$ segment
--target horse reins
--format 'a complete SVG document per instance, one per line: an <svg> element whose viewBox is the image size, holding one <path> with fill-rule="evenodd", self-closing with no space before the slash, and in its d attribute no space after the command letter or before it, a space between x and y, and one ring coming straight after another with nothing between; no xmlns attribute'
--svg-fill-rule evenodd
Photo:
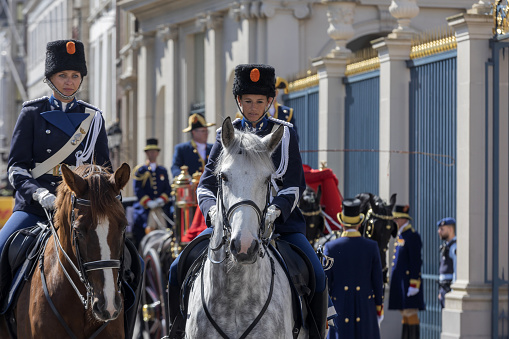
<svg viewBox="0 0 509 339"><path fill-rule="evenodd" d="M87 272L95 270L114 269L119 269L118 273L117 282L118 287L120 288L121 280L119 279L123 268L123 252L120 260L101 260L88 262L84 262L80 254L77 238L74 225L76 220L74 212L75 204L90 206L90 200L79 198L72 194L71 199L72 205L71 220L70 224L72 237L72 243L76 250L76 257L79 268L76 267L69 256L63 248L57 233L50 214L46 208L44 210L48 219L53 237L54 244L56 252L62 252L66 260L71 266L85 287L87 292L86 299L81 293L65 268L58 254L57 259L68 281L75 291L78 297L87 311L90 299L91 301L93 288L88 280ZM65 322L53 303L49 294L44 273L44 248L39 259L39 264L42 284L46 298L53 312L65 329L68 334L72 338L77 338ZM106 321L94 332L90 339L94 338L105 328L109 321ZM119 193L115 198L121 201L123 199Z"/></svg>
<svg viewBox="0 0 509 339"><path fill-rule="evenodd" d="M219 261L213 260L210 256L210 250L215 251L219 250L224 245L229 243L229 239L231 232L231 225L229 221L233 213L242 206L248 206L255 210L258 218L259 230L260 235L265 233L264 221L270 200L270 184L267 185L266 203L263 212L260 209L252 200L243 200L234 204L226 211L223 200L222 179L220 176L219 182L218 195L220 202L221 211L223 220L223 235L221 243L216 248L209 248L209 253L208 258L212 263L217 264L221 263L229 256L228 247L226 247L226 251L225 258ZM269 255L271 267L271 281L269 293L265 303L258 315L250 325L238 339L245 339L247 336L258 323L266 311L272 298L274 286L275 274L275 266L273 258ZM223 338L228 339L229 338L214 320L211 315L206 305L204 295L203 267L202 265L201 282L201 296L202 306L208 319L216 330ZM266 252L268 255L267 245L268 239L262 240L262 247L265 251L264 253L260 248L260 256L263 257Z"/></svg>

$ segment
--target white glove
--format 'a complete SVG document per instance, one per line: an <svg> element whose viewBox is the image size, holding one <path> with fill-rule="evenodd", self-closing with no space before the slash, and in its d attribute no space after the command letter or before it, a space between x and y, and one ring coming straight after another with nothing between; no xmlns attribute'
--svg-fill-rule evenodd
<svg viewBox="0 0 509 339"><path fill-rule="evenodd" d="M33 199L39 202L42 207L48 210L53 210L54 208L54 204L56 197L55 195L51 193L45 188L38 188L33 194Z"/></svg>
<svg viewBox="0 0 509 339"><path fill-rule="evenodd" d="M407 297L410 297L416 295L419 291L419 289L417 288L411 287L411 286L408 288Z"/></svg>
<svg viewBox="0 0 509 339"><path fill-rule="evenodd" d="M208 217L209 215L210 221L212 226L216 226L215 225L217 214L217 207L218 206L215 205L211 206L208 212Z"/></svg>
<svg viewBox="0 0 509 339"><path fill-rule="evenodd" d="M159 207L159 202L158 204L157 200L149 200L146 205L149 209L153 209Z"/></svg>
<svg viewBox="0 0 509 339"><path fill-rule="evenodd" d="M384 315L383 314L379 316L377 314L377 318L379 327L380 327L382 322L384 318Z"/></svg>
<svg viewBox="0 0 509 339"><path fill-rule="evenodd" d="M274 228L274 222L276 218L280 216L281 212L275 205L270 205L267 209L265 220L265 233L262 237L267 238L271 235Z"/></svg>
<svg viewBox="0 0 509 339"><path fill-rule="evenodd" d="M163 207L165 204L164 198L163 200L161 197L159 197L156 199L155 200L158 204L158 206Z"/></svg>

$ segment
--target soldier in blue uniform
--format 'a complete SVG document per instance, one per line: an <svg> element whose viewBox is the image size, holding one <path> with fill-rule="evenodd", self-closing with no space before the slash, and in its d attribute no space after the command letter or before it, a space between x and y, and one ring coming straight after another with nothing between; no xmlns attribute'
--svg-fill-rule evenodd
<svg viewBox="0 0 509 339"><path fill-rule="evenodd" d="M174 149L173 164L171 170L174 178L178 176L181 171L180 167L184 165L188 167L188 172L191 176L196 172L203 172L213 145L207 142L208 134L208 127L216 125L213 123L208 123L202 115L198 113L194 113L189 118L189 126L181 131L186 132L191 132L191 141L183 143L177 144Z"/></svg>
<svg viewBox="0 0 509 339"><path fill-rule="evenodd" d="M445 294L451 291L451 285L456 279L457 248L455 230L456 226L456 222L454 218L446 217L437 222L438 233L441 239L445 241L440 248L439 284L439 292L438 296L442 308L445 308Z"/></svg>
<svg viewBox="0 0 509 339"><path fill-rule="evenodd" d="M133 170L133 184L134 192L138 199L133 205L134 211L133 215L134 221L133 229L136 245L139 245L145 234L145 230L147 226L148 215L150 210L161 206L166 215L170 217L170 201L169 197L171 193L171 187L169 181L169 176L166 168L157 164L157 160L160 150L158 144L158 140L154 138L148 139L144 150L147 157L145 164L139 165Z"/></svg>
<svg viewBox="0 0 509 339"><path fill-rule="evenodd" d="M315 271L316 285L315 293L311 305L311 312L316 322L318 329L310 325L310 338L324 338L327 315L327 307L328 295L325 274L318 258L305 236L306 227L304 218L298 208L296 208L300 196L306 187L296 134L289 123L269 117L266 114L275 96L275 75L274 68L267 65L245 64L236 66L233 90L233 94L243 118L233 121L234 128L241 130L248 130L262 137L267 135L280 125L286 126L284 136L280 146L276 150L273 155L274 167L281 169L275 173L278 191L267 210L265 224L274 224L276 233L280 234L282 239L296 245L304 251L311 261ZM216 160L222 150L221 137L220 129L197 190L199 206L203 213L209 226L216 217L216 199L218 186L217 177L214 173ZM178 308L180 287L177 280L177 268L179 257L172 264L170 270L169 295L170 309L170 322L174 320L178 312ZM213 232L210 227L201 233L199 237ZM286 166L280 166L281 161L287 161Z"/></svg>
<svg viewBox="0 0 509 339"><path fill-rule="evenodd" d="M275 88L276 86L276 95L273 104L270 108L268 112L268 116L272 116L273 118L285 121L291 123L297 135L298 135L297 131L297 127L295 123L294 113L294 109L290 107L281 104L277 101L278 93L279 95L279 90L283 90L285 94L288 94L289 85L286 80L278 76L276 79Z"/></svg>
<svg viewBox="0 0 509 339"><path fill-rule="evenodd" d="M381 261L378 246L375 241L362 237L357 229L364 219L364 215L360 211L361 200L357 199L344 199L342 212L338 214L338 219L345 229L340 238L326 243L324 247L324 254L334 259L334 264L329 270L325 271L328 278L330 295L338 316L336 320L337 327L331 327L328 334L328 338L362 339L366 338L375 339L380 338L379 324L383 319L383 279Z"/></svg>
<svg viewBox="0 0 509 339"><path fill-rule="evenodd" d="M83 43L75 40L60 40L47 43L46 54L45 81L53 91L51 97L47 96L24 103L13 132L8 163L9 180L15 191L15 204L12 215L0 232L0 251L2 250L9 236L17 230L35 225L39 221L48 220L43 208L50 210L54 209L56 189L61 180L60 165L65 164L72 168L85 162L111 167L109 153L107 136L101 111L96 107L75 98L77 92L87 71ZM92 119L85 135L81 129L87 118ZM52 157L63 148L64 157Z"/></svg>
<svg viewBox="0 0 509 339"><path fill-rule="evenodd" d="M398 236L395 246L395 255L393 256L392 271L390 283L389 309L400 310L402 315L402 339L412 339L419 338L419 332L420 328L418 314L418 310L425 310L425 305L423 295L423 290L421 285L422 247L422 242L420 236L410 223L409 206L396 205L393 212L394 220L398 226Z"/></svg>

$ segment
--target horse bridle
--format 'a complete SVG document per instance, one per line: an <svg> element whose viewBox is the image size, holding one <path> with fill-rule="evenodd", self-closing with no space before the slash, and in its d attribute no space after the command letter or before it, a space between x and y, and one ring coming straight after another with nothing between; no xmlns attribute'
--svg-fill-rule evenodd
<svg viewBox="0 0 509 339"><path fill-rule="evenodd" d="M373 230L370 232L367 231L367 224L368 222L374 224L374 220L371 219L371 217L382 220L392 220L395 218L391 215L381 215L374 212L373 213L373 209L370 208L366 214L366 217L364 222L366 223L366 227L364 227L363 234L364 237L368 236L368 238L371 238L373 234L372 235Z"/></svg>
<svg viewBox="0 0 509 339"><path fill-rule="evenodd" d="M228 245L230 241L230 237L232 228L229 221L233 213L242 206L248 206L255 210L258 218L259 230L259 236L262 240L262 245L260 249L260 256L262 257L268 252L267 247L272 234L267 239L263 239L262 236L265 232L265 218L270 200L270 183L267 184L266 202L263 213L254 201L248 199L240 201L234 204L226 211L224 206L222 184L222 179L220 175L219 181L218 198L219 198L223 221L223 235L221 243L215 248L209 248L209 253L208 257L211 262L215 264L221 264L229 255L229 246L226 246L226 257L219 261L213 260L210 255L210 251L217 251L224 245ZM273 258L269 255L271 267L271 282L268 297L264 305L259 313L248 328L243 333L238 339L244 339L258 323L269 306L272 296L274 287L275 265ZM202 306L208 319L219 334L225 339L230 339L226 334L213 319L206 305L204 297L204 292L203 271L201 277L201 294Z"/></svg>
<svg viewBox="0 0 509 339"><path fill-rule="evenodd" d="M76 218L74 211L76 203L77 204L85 206L90 206L90 200L78 198L73 194L71 196L71 219L70 224L72 240L72 244L76 250L76 257L78 264L78 269L63 248L57 234L50 215L45 208L46 213L51 226L51 230L54 240L56 251L60 250L68 262L76 273L88 292L86 297L83 296L75 284L61 261L59 256L57 256L60 265L65 275L84 306L85 310L87 310L92 296L93 288L89 282L87 273L95 270L114 269L118 269L117 284L120 289L121 281L120 276L123 269L123 247L120 260L100 260L88 262L84 262L79 250L78 237L75 226ZM123 199L119 193L115 198L121 201ZM125 232L123 236L125 239Z"/></svg>
<svg viewBox="0 0 509 339"><path fill-rule="evenodd" d="M234 212L241 207L246 206L250 207L255 211L258 218L259 232L259 237L262 241L263 247L265 248L270 236L266 239L262 239L262 235L266 232L265 223L265 219L270 200L270 183L267 183L266 203L263 212L260 209L254 201L248 199L242 200L234 204L227 210L224 205L222 185L223 181L221 176L219 176L218 195L221 210L223 234L222 240L218 246L214 248L209 247L209 253L208 257L211 262L215 264L221 263L228 258L230 251L228 250L232 228L230 222L230 220ZM226 244L225 256L222 260L218 261L212 259L210 255L210 251L214 252L219 250ZM263 255L261 251L260 253L261 257Z"/></svg>

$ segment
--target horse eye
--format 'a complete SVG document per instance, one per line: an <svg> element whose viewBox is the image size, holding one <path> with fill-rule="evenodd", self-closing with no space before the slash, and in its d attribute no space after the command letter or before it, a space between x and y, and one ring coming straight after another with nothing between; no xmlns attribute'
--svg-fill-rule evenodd
<svg viewBox="0 0 509 339"><path fill-rule="evenodd" d="M221 173L221 179L225 182L229 181L228 180L227 176L225 175L227 174Z"/></svg>

